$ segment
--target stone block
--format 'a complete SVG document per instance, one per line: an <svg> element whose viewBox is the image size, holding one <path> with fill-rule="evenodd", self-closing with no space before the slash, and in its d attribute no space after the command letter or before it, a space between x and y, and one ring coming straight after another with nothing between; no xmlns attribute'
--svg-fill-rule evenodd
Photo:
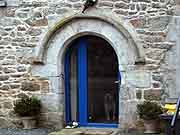
<svg viewBox="0 0 180 135"><path fill-rule="evenodd" d="M156 60L163 60L164 59L166 50L162 49L151 49L150 51L150 48L148 52L146 52L146 56L151 59Z"/></svg>
<svg viewBox="0 0 180 135"><path fill-rule="evenodd" d="M12 109L13 107L12 102L4 102L3 105L4 108L7 109Z"/></svg>
<svg viewBox="0 0 180 135"><path fill-rule="evenodd" d="M8 119L0 117L0 127L3 128L7 128L11 126L11 125Z"/></svg>
<svg viewBox="0 0 180 135"><path fill-rule="evenodd" d="M161 100L161 89L151 89L149 90L145 90L144 93L144 99L149 100Z"/></svg>
<svg viewBox="0 0 180 135"><path fill-rule="evenodd" d="M25 72L26 71L26 67L23 65L18 65L17 67L17 71L20 72Z"/></svg>
<svg viewBox="0 0 180 135"><path fill-rule="evenodd" d="M137 90L136 93L136 97L137 99L141 99L142 97L142 91L141 90Z"/></svg>
<svg viewBox="0 0 180 135"><path fill-rule="evenodd" d="M161 86L162 85L158 82L154 82L152 84L154 89L155 88L160 88Z"/></svg>
<svg viewBox="0 0 180 135"><path fill-rule="evenodd" d="M42 81L41 84L41 92L44 93L48 93L49 91L49 82L47 81Z"/></svg>
<svg viewBox="0 0 180 135"><path fill-rule="evenodd" d="M120 90L119 94L120 92L120 99L123 100L135 100L136 98L136 90L134 86L128 86L124 87L121 87Z"/></svg>
<svg viewBox="0 0 180 135"><path fill-rule="evenodd" d="M3 69L4 73L15 73L17 71L13 68L9 67L6 67Z"/></svg>
<svg viewBox="0 0 180 135"><path fill-rule="evenodd" d="M11 89L16 89L20 88L20 85L18 84L13 84L13 83L9 85Z"/></svg>
<svg viewBox="0 0 180 135"><path fill-rule="evenodd" d="M7 6L10 6L15 7L19 6L20 2L20 0L6 0L7 2Z"/></svg>
<svg viewBox="0 0 180 135"><path fill-rule="evenodd" d="M24 81L26 82L22 82L21 85L21 89L24 91L36 91L40 90L40 85L36 82Z"/></svg>
<svg viewBox="0 0 180 135"><path fill-rule="evenodd" d="M156 16L158 17L153 17L148 19L148 23L150 27L148 28L152 31L161 31L166 29L169 23L170 18L168 17L170 16Z"/></svg>
<svg viewBox="0 0 180 135"><path fill-rule="evenodd" d="M121 15L126 15L124 16L128 15L128 11L123 10L119 9L114 10L115 13Z"/></svg>
<svg viewBox="0 0 180 135"><path fill-rule="evenodd" d="M38 36L43 32L41 31L43 30L39 29L30 28L27 33L29 35L34 36Z"/></svg>
<svg viewBox="0 0 180 135"><path fill-rule="evenodd" d="M2 85L0 88L2 90L7 90L5 91L9 90L9 86L7 85Z"/></svg>
<svg viewBox="0 0 180 135"><path fill-rule="evenodd" d="M139 88L146 87L150 87L151 85L151 76L150 72L144 71L145 70L140 70L138 71L131 71L127 72L127 77L126 79L128 84L129 84L135 87L141 87Z"/></svg>
<svg viewBox="0 0 180 135"><path fill-rule="evenodd" d="M101 7L106 7L113 8L113 3L112 2L108 2L105 1L101 2L98 4L100 8Z"/></svg>
<svg viewBox="0 0 180 135"><path fill-rule="evenodd" d="M0 7L6 7L7 6L7 2L4 0L0 0Z"/></svg>
<svg viewBox="0 0 180 135"><path fill-rule="evenodd" d="M180 0L175 0L176 4L179 5L180 5Z"/></svg>
<svg viewBox="0 0 180 135"><path fill-rule="evenodd" d="M121 3L123 2L119 3L116 3L115 6L116 8L129 9L129 5L125 3Z"/></svg>
<svg viewBox="0 0 180 135"><path fill-rule="evenodd" d="M7 75L0 75L0 81L5 81L9 79L9 76Z"/></svg>
<svg viewBox="0 0 180 135"><path fill-rule="evenodd" d="M146 24L146 20L142 18L138 18L130 20L130 23L136 28L144 28Z"/></svg>

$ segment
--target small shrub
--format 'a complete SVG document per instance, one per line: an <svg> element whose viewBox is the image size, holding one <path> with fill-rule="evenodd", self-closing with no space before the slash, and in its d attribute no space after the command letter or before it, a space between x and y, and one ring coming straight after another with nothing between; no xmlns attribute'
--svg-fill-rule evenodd
<svg viewBox="0 0 180 135"><path fill-rule="evenodd" d="M15 113L19 115L20 116L24 117L27 116L35 116L39 114L40 112L41 105L40 101L37 97L31 96L33 97L24 97L16 101L15 100L14 109Z"/></svg>
<svg viewBox="0 0 180 135"><path fill-rule="evenodd" d="M163 109L158 103L151 101L145 101L141 104L138 104L137 107L137 112L140 118L146 120L148 120L159 119L159 115L163 113Z"/></svg>

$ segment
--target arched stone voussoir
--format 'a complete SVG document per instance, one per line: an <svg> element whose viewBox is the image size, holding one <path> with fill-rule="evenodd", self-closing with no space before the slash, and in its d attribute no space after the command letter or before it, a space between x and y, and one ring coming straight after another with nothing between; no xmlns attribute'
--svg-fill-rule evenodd
<svg viewBox="0 0 180 135"><path fill-rule="evenodd" d="M136 60L134 61L143 60L144 58L144 53L142 45L138 36L137 35L137 34L130 23L111 13L107 13L109 14L102 12L104 13L99 12L95 13L96 12L91 13L91 12L87 14L75 13L70 13L70 15L65 15L64 19L62 19L54 24L48 31L45 35L40 45L35 48L35 55L34 62L43 63L45 63L46 59L47 50L48 50L50 44L49 43L50 39L56 34L58 30L63 29L66 25L67 24L77 20L81 20L88 19L100 21L104 22L112 26L118 30L119 32L123 34L123 35L127 40L129 45L130 45L134 48L136 55Z"/></svg>

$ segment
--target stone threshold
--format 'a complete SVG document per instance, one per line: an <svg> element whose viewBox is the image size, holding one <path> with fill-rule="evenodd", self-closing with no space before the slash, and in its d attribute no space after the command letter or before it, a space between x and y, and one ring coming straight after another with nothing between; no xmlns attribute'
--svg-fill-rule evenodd
<svg viewBox="0 0 180 135"><path fill-rule="evenodd" d="M74 129L62 129L61 131L57 132L53 132L48 135L118 135L119 133L119 129L107 128L76 128Z"/></svg>

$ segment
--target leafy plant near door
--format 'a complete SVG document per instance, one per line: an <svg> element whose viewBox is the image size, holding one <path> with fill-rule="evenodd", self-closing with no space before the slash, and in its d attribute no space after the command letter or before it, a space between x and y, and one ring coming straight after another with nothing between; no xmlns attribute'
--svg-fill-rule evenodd
<svg viewBox="0 0 180 135"><path fill-rule="evenodd" d="M39 115L41 107L41 103L39 99L37 97L33 96L31 97L25 96L20 99L16 100L14 104L14 112L19 115L22 119L23 124L25 129L27 129L34 128L36 123L36 117Z"/></svg>
<svg viewBox="0 0 180 135"><path fill-rule="evenodd" d="M144 120L145 133L157 133L159 130L159 115L163 113L163 109L157 102L151 101L145 101L142 103L137 105L137 112L140 118Z"/></svg>

